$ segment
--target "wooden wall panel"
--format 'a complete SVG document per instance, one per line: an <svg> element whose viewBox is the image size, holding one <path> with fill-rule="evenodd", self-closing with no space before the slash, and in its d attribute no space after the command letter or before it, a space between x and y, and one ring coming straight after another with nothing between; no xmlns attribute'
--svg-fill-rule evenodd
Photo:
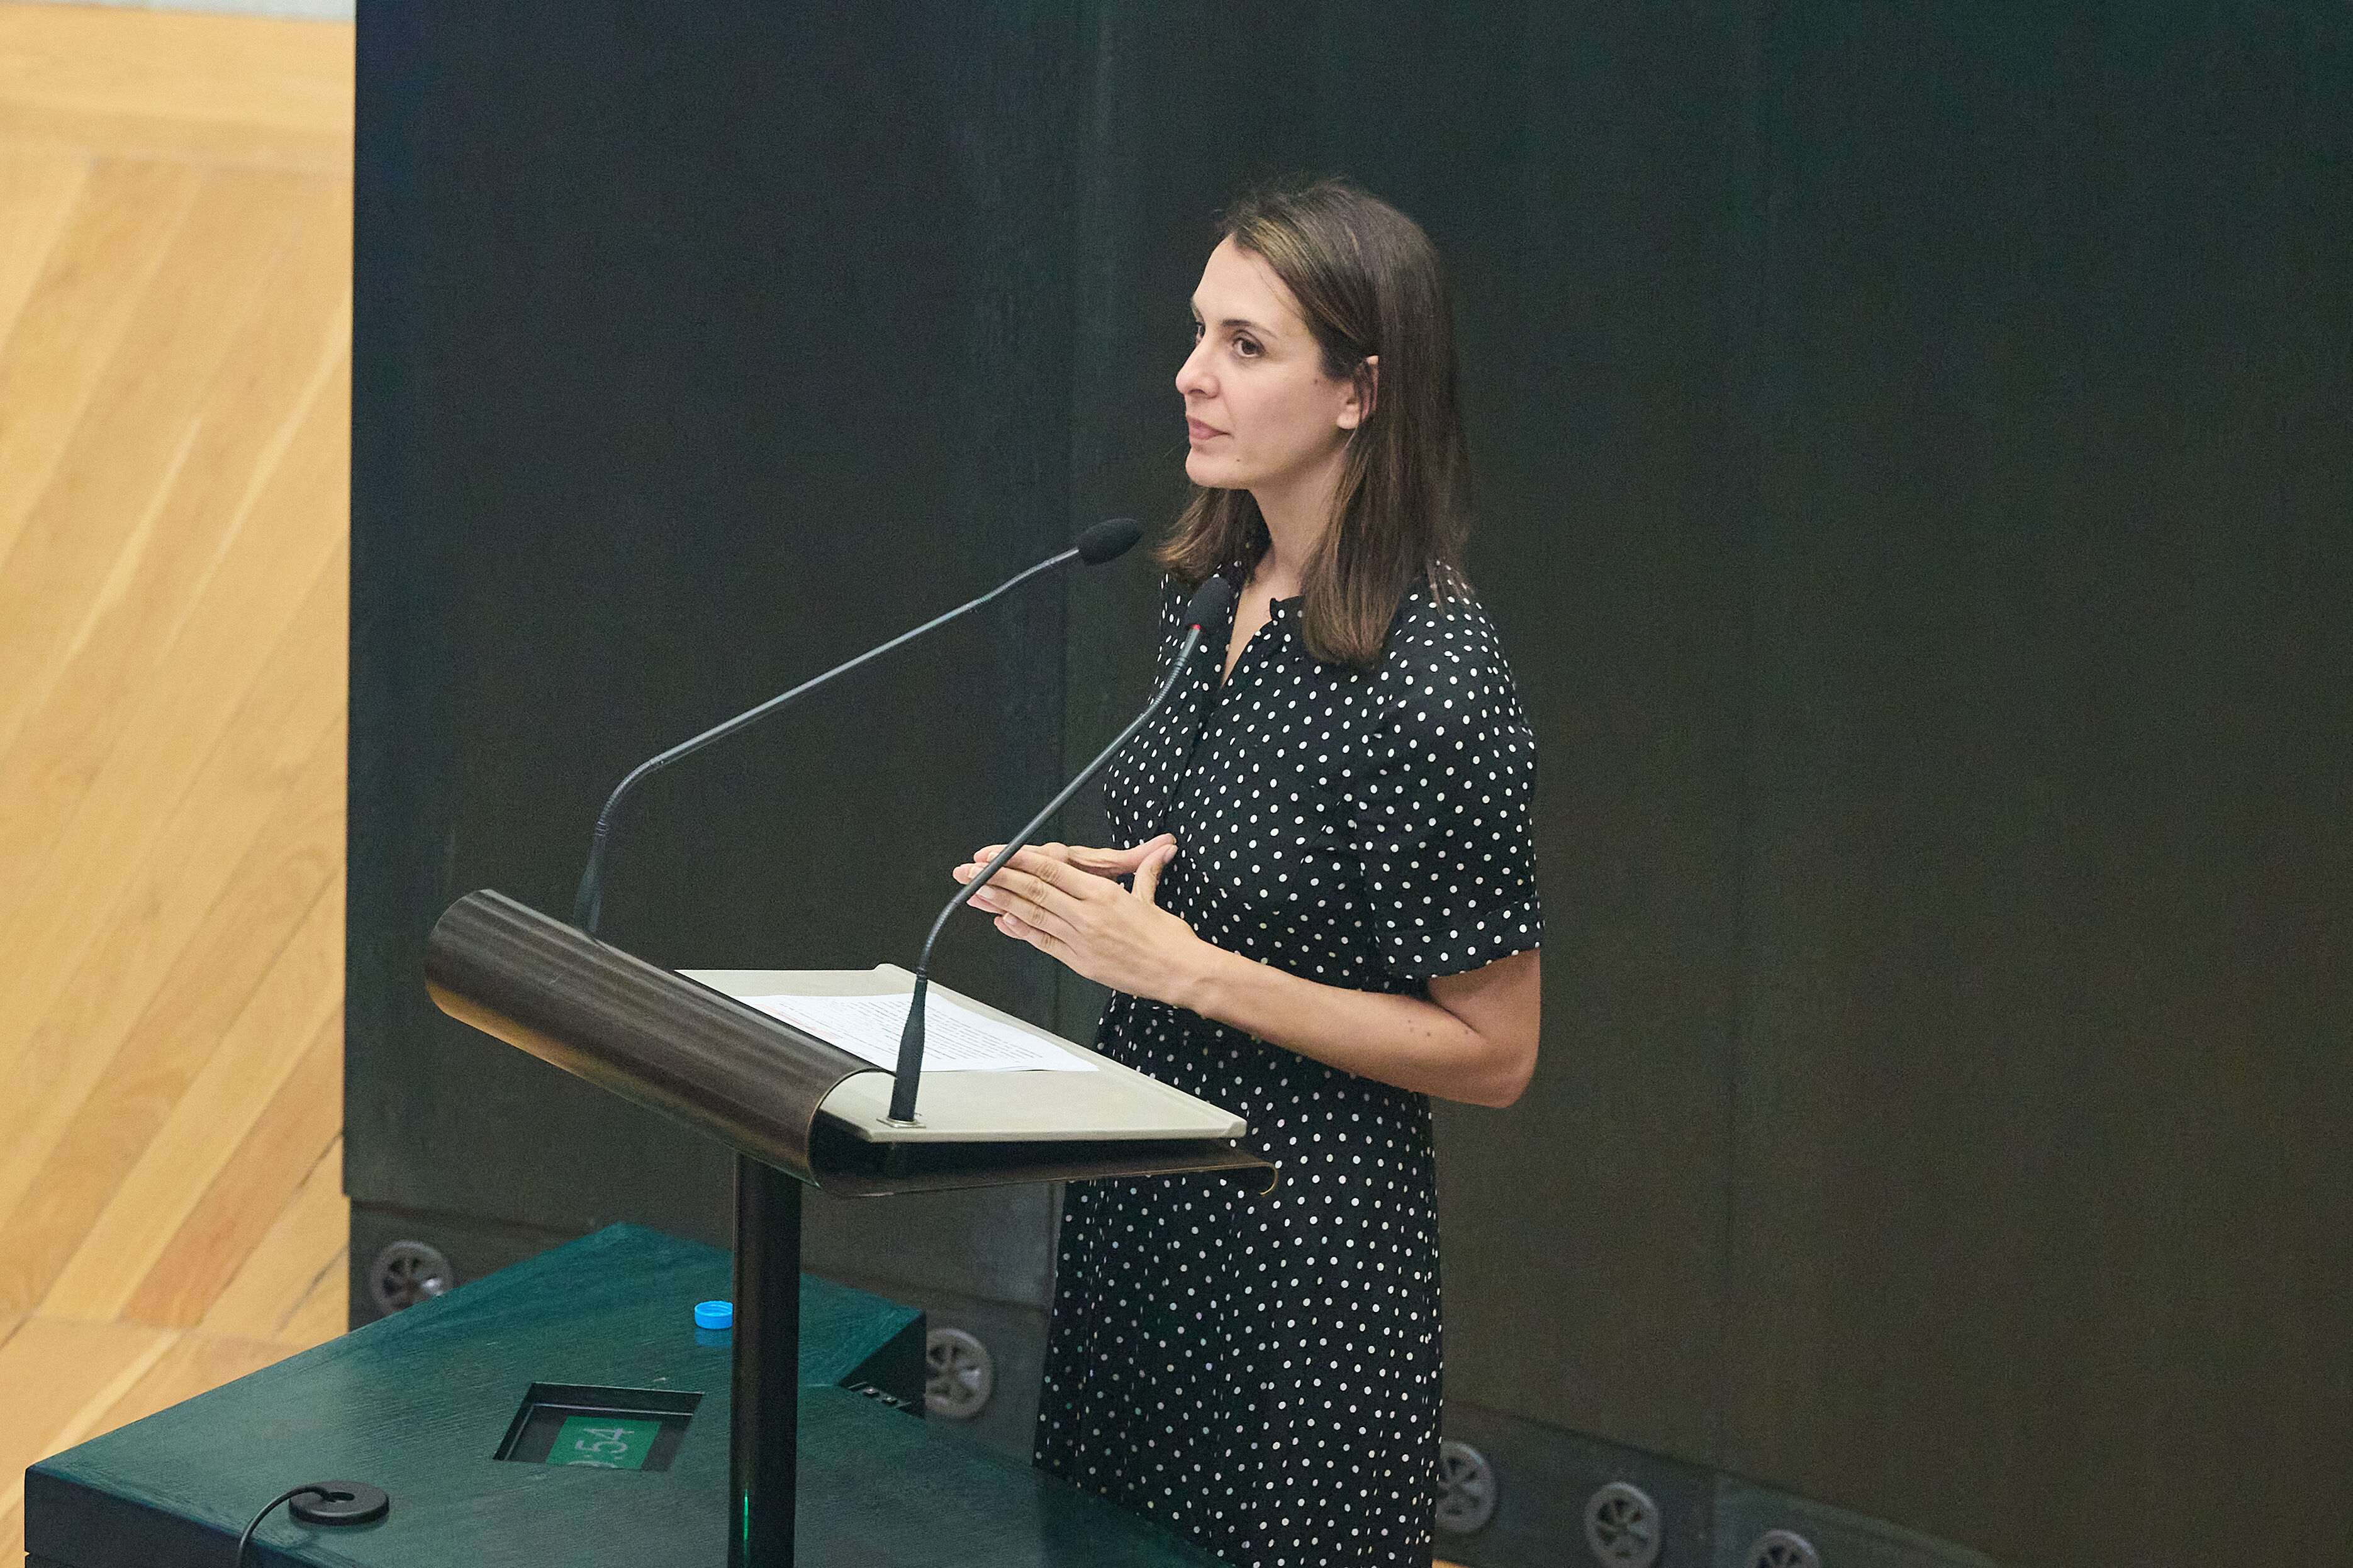
<svg viewBox="0 0 2353 1568"><path fill-rule="evenodd" d="M121 156L298 170L335 179L349 175L353 29L349 26L230 16L157 12L125 22L111 10L78 7L0 5L0 137L36 147L106 151Z"/></svg>
<svg viewBox="0 0 2353 1568"><path fill-rule="evenodd" d="M0 233L12 237L9 244L0 247L0 335L11 331L88 174L88 160L69 153L11 148L0 153Z"/></svg>
<svg viewBox="0 0 2353 1568"><path fill-rule="evenodd" d="M36 231L11 231L11 248L43 240L40 269L15 321L0 364L0 551L10 551L26 515L46 493L50 472L71 437L201 179L201 172L185 166L85 159L86 174L52 241ZM16 657L27 660L36 650L26 647Z"/></svg>
<svg viewBox="0 0 2353 1568"><path fill-rule="evenodd" d="M349 466L351 26L0 3L0 1560L17 1550L24 1464L253 1370L344 1328L346 1207L341 1190L343 878Z"/></svg>
<svg viewBox="0 0 2353 1568"><path fill-rule="evenodd" d="M287 1193L297 1189L336 1143L324 1131L341 1125L342 1015L339 1008L314 1037L295 1068L183 1223L121 1311L134 1322L191 1327L199 1321L267 1237Z"/></svg>

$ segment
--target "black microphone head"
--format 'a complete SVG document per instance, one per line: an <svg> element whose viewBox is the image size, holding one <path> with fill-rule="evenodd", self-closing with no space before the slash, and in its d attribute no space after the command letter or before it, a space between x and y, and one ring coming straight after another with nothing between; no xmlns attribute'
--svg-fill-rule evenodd
<svg viewBox="0 0 2353 1568"><path fill-rule="evenodd" d="M1187 628L1209 626L1224 620L1230 614L1234 600L1234 590L1224 576L1213 574L1203 582L1191 597L1187 609L1184 623Z"/></svg>
<svg viewBox="0 0 2353 1568"><path fill-rule="evenodd" d="M1081 532L1073 543L1083 563L1090 565L1104 563L1124 554L1139 542L1145 531L1142 523L1131 518L1116 518L1095 523Z"/></svg>

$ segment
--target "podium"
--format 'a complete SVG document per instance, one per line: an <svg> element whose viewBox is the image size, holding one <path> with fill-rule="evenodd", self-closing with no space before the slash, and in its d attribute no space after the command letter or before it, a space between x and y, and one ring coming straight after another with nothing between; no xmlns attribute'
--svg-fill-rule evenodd
<svg viewBox="0 0 2353 1568"><path fill-rule="evenodd" d="M810 1568L1213 1568L1208 1552L1069 1484L922 1421L921 1315L799 1273L800 1184L852 1196L1054 1180L1201 1173L1271 1190L1273 1167L1241 1146L1239 1119L1071 1045L1095 1071L925 1074L914 1125L888 1118L890 1074L737 999L779 989L883 995L908 989L905 971L670 973L494 892L476 892L447 910L427 944L427 988L446 1012L623 1097L697 1127L737 1152L736 1253L719 1251L622 1226L518 1265L31 1467L25 1499L30 1568L191 1568L226 1562L236 1528L273 1491L311 1479L362 1479L392 1493L391 1516L348 1531L280 1526L254 1542L250 1563L407 1568L454 1562L779 1568L795 1561L797 1526ZM693 1328L689 1309L732 1286L735 1326L723 1334ZM597 1458L557 1463L574 1423L597 1436ZM815 1503L797 1510L797 1479Z"/></svg>
<svg viewBox="0 0 2353 1568"><path fill-rule="evenodd" d="M728 1530L711 1548L733 1568L785 1568L793 1563L798 1456L799 1184L848 1197L1061 1180L1203 1173L1271 1191L1274 1168L1240 1144L1247 1128L1230 1114L1063 1041L1057 1046L1088 1058L1094 1071L1010 1074L924 1073L914 1119L888 1115L889 1076L858 1057L740 1001L782 978L760 972L667 972L494 891L475 892L450 905L427 940L425 974L434 1001L448 1014L623 1098L697 1128L737 1152ZM905 991L913 977L888 969L790 977L845 993Z"/></svg>

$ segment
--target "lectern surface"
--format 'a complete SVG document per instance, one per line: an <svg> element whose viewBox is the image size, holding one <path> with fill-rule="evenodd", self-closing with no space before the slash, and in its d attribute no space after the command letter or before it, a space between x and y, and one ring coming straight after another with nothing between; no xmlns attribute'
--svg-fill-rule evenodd
<svg viewBox="0 0 2353 1568"><path fill-rule="evenodd" d="M933 982L931 993L995 1019L1094 1067L1090 1072L926 1072L922 1076L918 1126L903 1127L888 1121L892 1078L878 1069L843 1080L821 1104L822 1112L866 1142L912 1144L986 1142L1049 1142L1168 1140L1222 1141L1245 1137L1248 1124L1230 1111L1188 1095L1013 1016ZM688 978L737 998L774 995L904 995L913 990L913 974L895 965L884 964L867 971L680 971Z"/></svg>
<svg viewBox="0 0 2353 1568"><path fill-rule="evenodd" d="M337 1531L309 1530L277 1513L260 1533L251 1561L394 1568L466 1564L714 1565L724 1560L731 1352L724 1335L696 1335L691 1304L729 1293L728 1254L634 1227L616 1226L361 1330L34 1466L26 1478L26 1546L35 1562L64 1568L219 1568L253 1510L285 1488L318 1479L368 1480L392 1494L393 1510L381 1523ZM1091 1563L1115 1568L1207 1568L1214 1560L1102 1502L842 1384L920 1394L921 1314L860 1291L807 1279L802 1305L798 1562L807 1568ZM491 1458L533 1383L700 1393L702 1397L668 1470L565 1468Z"/></svg>

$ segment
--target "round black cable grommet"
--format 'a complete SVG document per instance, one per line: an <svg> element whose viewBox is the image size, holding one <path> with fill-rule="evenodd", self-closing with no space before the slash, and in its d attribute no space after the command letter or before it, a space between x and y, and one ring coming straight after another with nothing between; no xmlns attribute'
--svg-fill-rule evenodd
<svg viewBox="0 0 2353 1568"><path fill-rule="evenodd" d="M275 1497L258 1512L245 1529L238 1541L232 1568L244 1568L248 1549L258 1529L273 1510L298 1498L314 1496L321 1500L311 1504L296 1503L290 1511L302 1522L317 1526L332 1527L369 1523L385 1516L391 1503L387 1493L371 1485L341 1479L301 1485Z"/></svg>

